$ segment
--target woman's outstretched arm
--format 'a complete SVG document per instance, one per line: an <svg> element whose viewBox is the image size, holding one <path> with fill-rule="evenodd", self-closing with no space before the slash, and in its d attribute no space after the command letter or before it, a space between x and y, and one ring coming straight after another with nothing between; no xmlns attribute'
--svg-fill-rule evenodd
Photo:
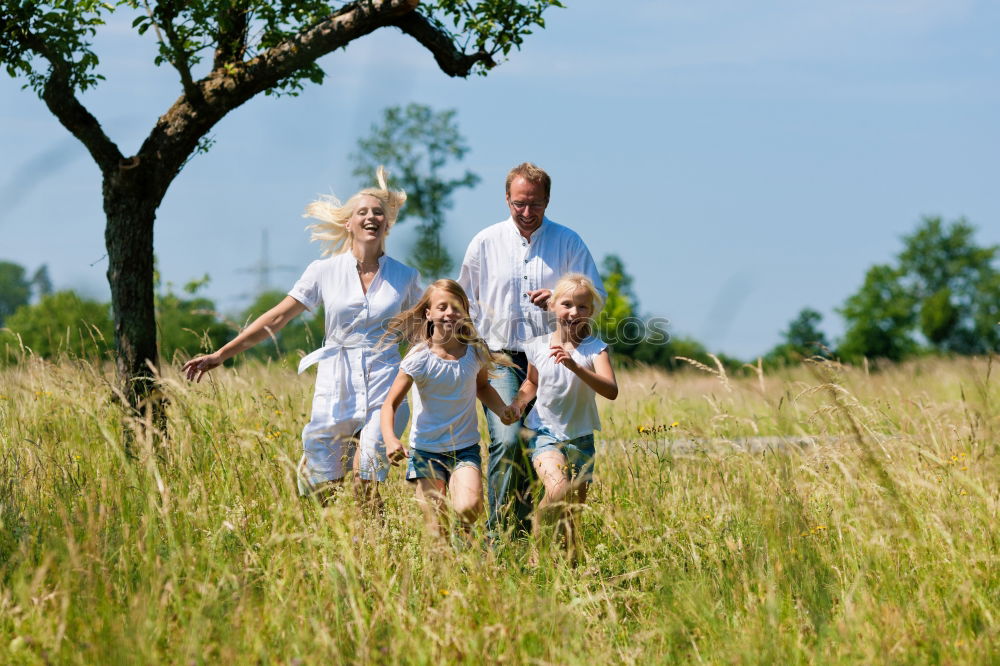
<svg viewBox="0 0 1000 666"><path fill-rule="evenodd" d="M193 358L183 366L183 372L189 380L200 381L205 374L237 354L250 348L279 331L290 321L307 309L303 304L290 296L286 296L281 302L255 320L238 334L235 338L214 353Z"/></svg>

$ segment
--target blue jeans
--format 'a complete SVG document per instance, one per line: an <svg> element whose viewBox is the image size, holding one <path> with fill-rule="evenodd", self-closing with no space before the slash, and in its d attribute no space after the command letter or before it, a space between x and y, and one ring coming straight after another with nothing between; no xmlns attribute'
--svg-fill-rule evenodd
<svg viewBox="0 0 1000 666"><path fill-rule="evenodd" d="M479 442L474 445L455 450L442 452L430 452L411 447L406 476L407 481L415 481L422 478L437 479L449 483L451 477L455 471L467 466L481 469L481 459Z"/></svg>
<svg viewBox="0 0 1000 666"><path fill-rule="evenodd" d="M542 454L554 451L564 456L566 463L566 470L570 479L591 483L593 479L593 471L595 452L594 438L593 433L566 440L560 439L544 428L539 428L529 444L529 451L533 462Z"/></svg>
<svg viewBox="0 0 1000 666"><path fill-rule="evenodd" d="M532 468L525 442L520 435L523 418L530 411L531 405L527 406L521 421L508 425L502 424L499 417L484 407L490 440L487 474L487 487L488 507L487 530L495 536L511 528L515 535L530 533L530 515L533 507L530 492L532 480ZM517 393L526 376L527 360L524 353L509 353L517 368L499 366L489 381L505 403L509 404Z"/></svg>

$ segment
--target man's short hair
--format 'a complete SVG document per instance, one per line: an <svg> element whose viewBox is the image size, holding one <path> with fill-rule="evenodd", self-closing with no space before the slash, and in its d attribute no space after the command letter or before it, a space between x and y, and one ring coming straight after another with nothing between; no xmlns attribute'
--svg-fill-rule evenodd
<svg viewBox="0 0 1000 666"><path fill-rule="evenodd" d="M507 176L505 186L506 194L509 196L511 182L518 176L534 184L542 186L547 201L549 200L551 188L551 178L545 171L534 164L529 162L524 162L510 170Z"/></svg>

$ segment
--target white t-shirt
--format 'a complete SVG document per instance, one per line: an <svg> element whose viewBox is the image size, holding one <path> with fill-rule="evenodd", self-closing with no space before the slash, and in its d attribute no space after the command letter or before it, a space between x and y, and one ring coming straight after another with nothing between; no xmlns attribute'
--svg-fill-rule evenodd
<svg viewBox="0 0 1000 666"><path fill-rule="evenodd" d="M554 361L551 356L550 335L543 335L527 341L524 346L527 359L538 371L538 387L536 401L525 422L528 428L536 430L543 427L551 432L553 436L566 440L590 434L600 429L600 421L595 399L595 392L572 371ZM594 359L608 347L601 339L591 336L581 342L571 354L578 365L594 371Z"/></svg>
<svg viewBox="0 0 1000 666"><path fill-rule="evenodd" d="M411 446L420 450L432 452L442 452L453 451L478 444L480 440L476 408L476 378L482 366L473 349L467 346L464 356L456 360L447 360L440 357L423 343L412 348L400 364L400 371L411 377L416 389L412 398L413 421L409 437Z"/></svg>

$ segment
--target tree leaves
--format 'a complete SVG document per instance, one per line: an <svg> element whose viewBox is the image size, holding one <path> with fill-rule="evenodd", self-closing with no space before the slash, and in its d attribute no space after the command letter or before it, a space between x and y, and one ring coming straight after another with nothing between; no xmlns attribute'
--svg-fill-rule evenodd
<svg viewBox="0 0 1000 666"><path fill-rule="evenodd" d="M525 36L532 34L532 26L544 27L543 11L551 7L563 7L561 0L534 0L530 2L512 2L508 0L482 0L478 2L470 2L466 0L438 0L432 7L429 17L440 29L449 31L467 52L468 48L495 56L507 56L512 48L520 48ZM485 74L491 65L481 62L475 71L480 74Z"/></svg>
<svg viewBox="0 0 1000 666"><path fill-rule="evenodd" d="M92 0L64 0L48 3L40 3L21 0L5 2L0 9L0 59L11 77L26 76L28 85L40 95L53 68L60 68L74 90L86 90L104 77L94 72L99 63L98 56L89 49L97 28L105 23L105 17L114 9L114 5Z"/></svg>
<svg viewBox="0 0 1000 666"><path fill-rule="evenodd" d="M131 25L139 36L154 30L158 42L156 65L167 63L177 68L186 87L214 68L244 62L307 31L328 18L363 4L362 0L347 3L318 0L197 0L181 2L177 0L121 0L114 2L60 0L44 3L17 0L5 3L0 11L0 59L11 77L26 76L29 86L40 94L53 66L63 67L73 90L86 90L103 78L95 71L100 61L91 48L91 39L113 11L135 12ZM419 4L418 9L435 28L448 36L457 48L470 54L487 54L490 58L476 60L472 70L482 75L495 64L491 56L506 56L512 48L518 48L535 27L544 27L543 11L551 7L562 7L560 0L532 0L524 3L513 0L440 0ZM275 82L266 92L271 95L298 94L306 82L321 83L325 74L315 60ZM195 73L206 61L206 54L215 52L216 58L209 69Z"/></svg>
<svg viewBox="0 0 1000 666"><path fill-rule="evenodd" d="M980 247L974 242L975 227L962 218L947 225L938 217L925 217L914 233L903 237L904 246L896 266L882 265L870 269L861 288L849 298L840 311L848 322L848 329L839 350L845 358L878 357L899 360L917 351L919 346L915 335L919 332L931 350L948 353L977 354L1000 350L1000 271L995 264L1000 249L996 246Z"/></svg>

